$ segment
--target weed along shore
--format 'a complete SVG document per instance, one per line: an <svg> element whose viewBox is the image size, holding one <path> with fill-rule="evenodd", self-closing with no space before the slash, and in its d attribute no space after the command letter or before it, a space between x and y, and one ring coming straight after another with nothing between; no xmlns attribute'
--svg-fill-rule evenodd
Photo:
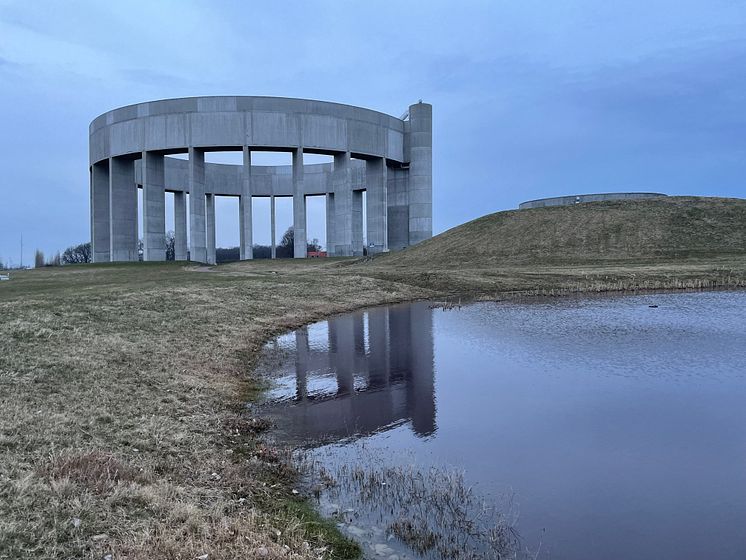
<svg viewBox="0 0 746 560"><path fill-rule="evenodd" d="M264 343L274 336L332 315L384 304L418 300L451 301L591 291L746 286L746 255L729 252L662 257L614 255L614 259L553 262L479 261L450 268L432 244L437 238L403 253L371 259L318 259L240 262L206 270L183 263L151 263L80 265L18 272L0 286L0 558L208 558L354 558L360 547L340 534L332 522L324 521L307 501L293 492L297 482L281 453L262 438L265 422L252 416L245 405L266 386L253 370ZM419 250L427 251L430 266L419 264Z"/></svg>

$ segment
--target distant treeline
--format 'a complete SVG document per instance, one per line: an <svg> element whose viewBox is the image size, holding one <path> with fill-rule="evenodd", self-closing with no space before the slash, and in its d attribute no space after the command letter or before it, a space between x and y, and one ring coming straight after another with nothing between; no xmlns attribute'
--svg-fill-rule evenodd
<svg viewBox="0 0 746 560"><path fill-rule="evenodd" d="M294 231L291 226L284 234L280 242L276 247L276 258L293 258L294 254ZM216 262L221 263L240 260L240 247L233 247L231 248L216 248ZM253 244L253 259L267 259L271 258L271 246L265 245ZM317 238L307 243L307 251L321 251L321 246Z"/></svg>
<svg viewBox="0 0 746 560"><path fill-rule="evenodd" d="M36 267L55 266L88 263L92 262L91 242L68 247L63 253L58 253L47 259L41 250L36 250L34 262ZM276 258L292 258L294 250L294 232L291 226L283 235L279 243L276 247ZM239 246L229 248L216 248L216 262L221 263L241 260ZM165 238L166 260L175 260L175 239L173 231L168 231ZM253 248L253 258L258 259L271 259L271 247L267 245L255 244ZM318 239L314 239L306 245L308 251L320 251L321 247ZM143 260L143 242L139 239L138 246L139 259ZM0 269L5 268L0 260Z"/></svg>

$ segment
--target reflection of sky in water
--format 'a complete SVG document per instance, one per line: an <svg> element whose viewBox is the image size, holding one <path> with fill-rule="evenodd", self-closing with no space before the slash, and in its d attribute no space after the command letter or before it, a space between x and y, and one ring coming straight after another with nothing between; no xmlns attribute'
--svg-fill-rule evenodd
<svg viewBox="0 0 746 560"><path fill-rule="evenodd" d="M514 492L520 507L519 529L531 546L543 543L540 558L746 558L746 537L741 530L746 508L746 292L711 292L557 299L522 303L479 303L457 311L430 310L426 304L376 309L309 326L308 343L299 361L297 334L282 337L281 345L290 352L289 359L275 371L279 386L271 395L291 400L274 408L281 432L298 441L307 437L332 442L357 434L368 436L336 447L324 446L314 453L324 461L356 462L363 448L385 462L412 455L421 464L446 464L465 469L468 478L488 497ZM297 391L301 380L306 393Z"/></svg>

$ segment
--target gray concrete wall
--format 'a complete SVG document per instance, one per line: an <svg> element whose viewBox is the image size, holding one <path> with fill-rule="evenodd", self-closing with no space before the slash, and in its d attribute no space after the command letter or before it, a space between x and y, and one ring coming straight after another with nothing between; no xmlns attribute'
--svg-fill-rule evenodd
<svg viewBox="0 0 746 560"><path fill-rule="evenodd" d="M124 157L112 157L109 161L109 169L110 235L110 261L137 261L139 257L138 252L138 210L137 189L134 179L134 165L131 159Z"/></svg>
<svg viewBox="0 0 746 560"><path fill-rule="evenodd" d="M111 245L110 238L110 204L109 163L108 160L95 164L91 168L90 176L91 184L90 200L91 208L91 238L93 262L109 262Z"/></svg>
<svg viewBox="0 0 746 560"><path fill-rule="evenodd" d="M423 102L410 106L409 115L410 132L409 137L410 162L408 191L409 199L409 244L415 244L432 237L432 106Z"/></svg>
<svg viewBox="0 0 746 560"><path fill-rule="evenodd" d="M166 259L165 236L165 157L161 154L150 152L143 152L142 157L143 213L143 259L147 261L162 261Z"/></svg>
<svg viewBox="0 0 746 560"><path fill-rule="evenodd" d="M408 173L405 169L389 168L387 175L387 199L388 213L387 225L389 249L393 251L400 250L409 246L409 218Z"/></svg>
<svg viewBox="0 0 746 560"><path fill-rule="evenodd" d="M145 260L165 259L165 191L174 192L177 256L186 257L185 193L189 193L189 255L192 261L210 262L207 199L216 196L240 196L241 259L252 259L252 196L292 196L296 237L295 257L306 257L306 195L327 195L328 251L335 255L361 254L362 230L361 190L366 192L368 250L375 253L404 248L432 236L432 106L422 103L410 106L408 120L357 107L326 102L297 99L258 97L203 97L155 101L119 108L97 117L90 125L91 198L91 233L95 260L131 260L131 198L132 185L142 185ZM290 166L251 166L251 150L290 151L294 164ZM205 164L205 151L243 151L243 165ZM334 164L302 165L303 152L333 155ZM189 153L188 161L164 156L176 153ZM137 232L137 200L135 191L134 228ZM108 181L108 190L100 186Z"/></svg>
<svg viewBox="0 0 746 560"><path fill-rule="evenodd" d="M303 147L307 152L327 153L348 151L356 155L385 157L398 162L403 162L404 125L401 119L372 110L335 103L298 99L262 97L203 97L172 99L141 103L109 111L93 120L90 126L90 156L91 164L114 155L134 154L150 150L180 150L192 146L207 149L220 149L245 146L279 149Z"/></svg>
<svg viewBox="0 0 746 560"><path fill-rule="evenodd" d="M175 260L186 260L188 255L187 222L187 196L185 192L174 192L174 252Z"/></svg>
<svg viewBox="0 0 746 560"><path fill-rule="evenodd" d="M519 209L539 208L543 207L572 205L580 203L604 201L617 200L623 200L649 198L668 196L661 193L633 192L620 192L618 193L606 193L575 195L571 195L558 197L553 197L528 201L519 204Z"/></svg>
<svg viewBox="0 0 746 560"><path fill-rule="evenodd" d="M189 172L188 181L190 194L189 199L190 260L200 262L207 262L207 245L205 193L205 172L204 151L192 148L189 151L189 160L188 164Z"/></svg>

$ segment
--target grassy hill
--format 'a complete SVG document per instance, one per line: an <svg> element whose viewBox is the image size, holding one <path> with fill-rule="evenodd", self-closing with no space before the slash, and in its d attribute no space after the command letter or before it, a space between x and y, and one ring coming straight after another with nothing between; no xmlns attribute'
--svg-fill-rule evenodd
<svg viewBox="0 0 746 560"><path fill-rule="evenodd" d="M666 197L646 200L597 202L567 206L507 211L491 214L456 227L410 249L381 258L380 265L438 268L490 268L501 265L536 264L578 264L602 261L641 260L668 258L706 257L746 254L746 200L737 199L690 197Z"/></svg>

